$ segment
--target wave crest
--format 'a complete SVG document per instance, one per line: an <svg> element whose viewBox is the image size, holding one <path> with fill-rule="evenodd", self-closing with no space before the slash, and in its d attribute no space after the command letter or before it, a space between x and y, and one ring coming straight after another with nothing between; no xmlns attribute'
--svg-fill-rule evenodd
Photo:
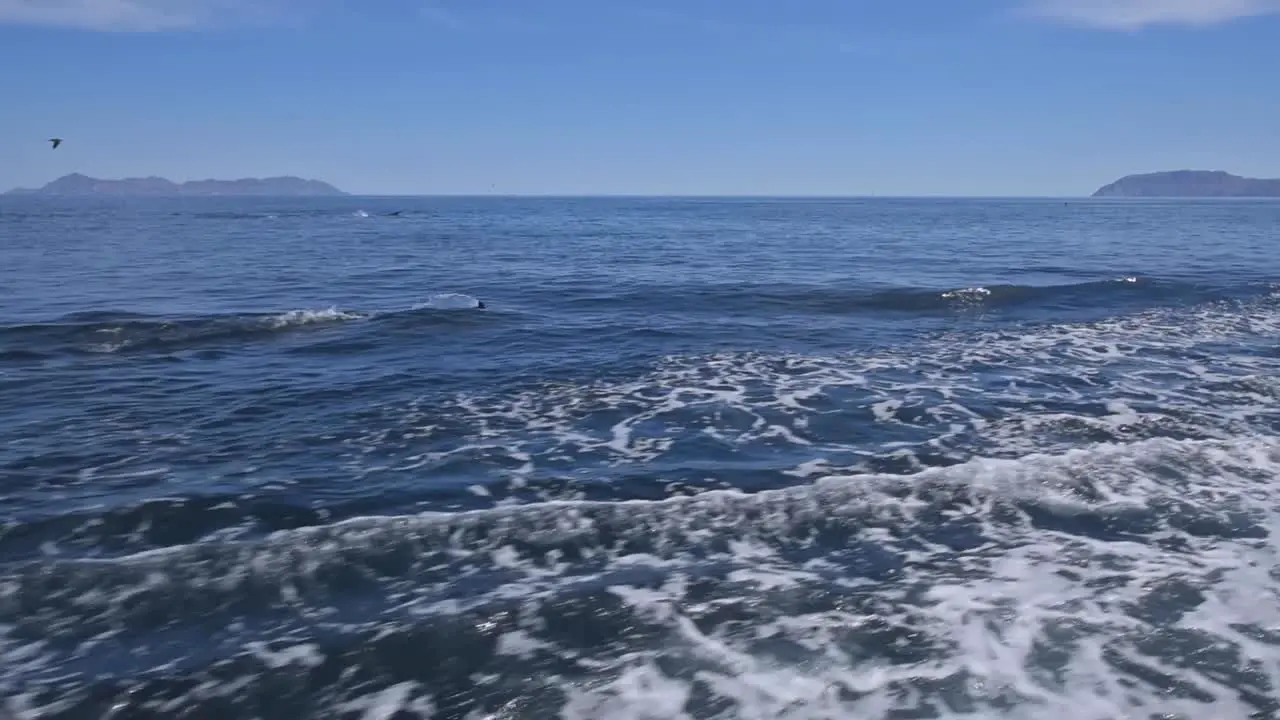
<svg viewBox="0 0 1280 720"><path fill-rule="evenodd" d="M55 322L0 327L0 354L23 352L34 354L69 352L85 354L112 354L130 352L171 352L221 344L236 344L270 337L278 333L369 318L367 313L345 311L332 307L325 309L297 310L280 313L245 314L183 318L170 318L133 313L92 312L71 314Z"/></svg>

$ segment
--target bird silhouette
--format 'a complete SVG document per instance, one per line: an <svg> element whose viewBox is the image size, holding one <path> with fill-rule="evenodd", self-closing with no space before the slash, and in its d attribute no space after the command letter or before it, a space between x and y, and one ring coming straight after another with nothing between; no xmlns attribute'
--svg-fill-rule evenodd
<svg viewBox="0 0 1280 720"><path fill-rule="evenodd" d="M52 149L56 149L63 142L61 138L50 138L49 141L52 145Z"/></svg>

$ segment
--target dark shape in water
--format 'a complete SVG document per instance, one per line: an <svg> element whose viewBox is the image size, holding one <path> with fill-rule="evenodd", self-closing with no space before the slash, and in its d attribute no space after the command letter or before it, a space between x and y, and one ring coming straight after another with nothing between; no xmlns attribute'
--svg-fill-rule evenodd
<svg viewBox="0 0 1280 720"><path fill-rule="evenodd" d="M57 149L63 141L61 138L55 138L57 137L48 139L51 144L53 149Z"/></svg>

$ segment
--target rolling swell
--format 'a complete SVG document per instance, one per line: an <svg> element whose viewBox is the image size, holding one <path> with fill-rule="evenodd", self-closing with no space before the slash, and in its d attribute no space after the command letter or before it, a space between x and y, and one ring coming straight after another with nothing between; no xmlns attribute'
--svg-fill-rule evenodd
<svg viewBox="0 0 1280 720"><path fill-rule="evenodd" d="M1234 287L1133 276L1054 286L984 285L946 289L902 288L883 290L846 289L820 286L744 285L655 286L596 295L568 292L557 305L567 322L575 312L679 312L687 316L797 314L805 315L894 314L918 315L1027 310L1034 313L1111 308L1124 303L1137 308L1172 303L1188 305L1222 299L1254 296L1269 291L1270 285L1246 284ZM269 339L338 327L361 321L374 323L375 329L395 333L489 327L495 314L510 322L520 322L518 310L480 315L451 312L461 308L427 302L405 310L383 311L327 309L184 317L169 317L128 312L90 311L72 313L50 322L0 326L0 360L31 361L66 354L83 355L181 352L209 348L246 346ZM341 340L333 346L319 341L313 352L338 352L373 347L366 342ZM624 326L624 332L655 332Z"/></svg>
<svg viewBox="0 0 1280 720"><path fill-rule="evenodd" d="M879 314L884 313L931 314L970 310L1014 310L1025 307L1037 312L1095 308L1114 308L1117 304L1154 305L1172 302L1192 304L1241 295L1246 296L1264 291L1267 287L1246 285L1233 288L1140 276L1126 276L1115 279L1046 286L991 284L937 289L917 287L882 289L804 285L702 284L694 286L658 285L570 299L570 308L622 311L631 308L687 314L707 313L726 314Z"/></svg>
<svg viewBox="0 0 1280 720"><path fill-rule="evenodd" d="M454 312L428 307L416 307L408 310L385 312L342 310L332 307L327 309L181 317L168 317L136 313L99 311L72 313L53 322L0 326L0 359L27 359L69 354L171 353L207 348L244 346L270 339L362 321L380 322L393 328L460 327L476 321L472 318L463 318Z"/></svg>

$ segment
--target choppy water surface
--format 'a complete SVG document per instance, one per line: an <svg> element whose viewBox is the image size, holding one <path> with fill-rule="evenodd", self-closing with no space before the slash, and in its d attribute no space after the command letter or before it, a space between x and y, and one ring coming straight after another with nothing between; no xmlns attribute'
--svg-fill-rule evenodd
<svg viewBox="0 0 1280 720"><path fill-rule="evenodd" d="M1273 718L1280 713L1280 202L414 199L59 201L5 197L0 213L0 694L14 718L844 719L849 718Z"/></svg>

